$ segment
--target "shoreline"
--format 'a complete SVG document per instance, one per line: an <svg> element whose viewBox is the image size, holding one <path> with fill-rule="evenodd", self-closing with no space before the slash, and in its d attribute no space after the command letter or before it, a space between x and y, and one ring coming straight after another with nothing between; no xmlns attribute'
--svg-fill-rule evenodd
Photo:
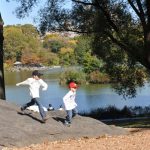
<svg viewBox="0 0 150 150"><path fill-rule="evenodd" d="M5 68L4 67L4 71L14 72L27 71L40 70L47 70L51 69L62 68L62 66L53 66L49 67L45 66L39 67L33 67L27 66L23 67L19 66L13 66L15 67Z"/></svg>

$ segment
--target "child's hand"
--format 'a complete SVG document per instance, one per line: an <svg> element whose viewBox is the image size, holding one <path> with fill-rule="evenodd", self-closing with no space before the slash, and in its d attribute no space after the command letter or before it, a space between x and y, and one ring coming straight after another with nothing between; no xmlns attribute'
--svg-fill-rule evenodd
<svg viewBox="0 0 150 150"><path fill-rule="evenodd" d="M16 86L19 86L21 84L17 83Z"/></svg>
<svg viewBox="0 0 150 150"><path fill-rule="evenodd" d="M42 91L46 91L46 88L42 88Z"/></svg>

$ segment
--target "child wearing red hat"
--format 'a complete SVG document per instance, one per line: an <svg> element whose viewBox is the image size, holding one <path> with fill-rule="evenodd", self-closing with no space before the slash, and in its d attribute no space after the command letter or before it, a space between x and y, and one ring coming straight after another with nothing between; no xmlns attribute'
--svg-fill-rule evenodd
<svg viewBox="0 0 150 150"><path fill-rule="evenodd" d="M70 126L72 121L72 119L75 115L76 117L77 112L77 108L76 110L77 105L75 101L76 96L76 92L77 88L78 88L76 83L74 82L70 82L69 85L69 89L70 89L68 93L63 97L63 100L65 108L67 114L66 119L64 123L65 125Z"/></svg>

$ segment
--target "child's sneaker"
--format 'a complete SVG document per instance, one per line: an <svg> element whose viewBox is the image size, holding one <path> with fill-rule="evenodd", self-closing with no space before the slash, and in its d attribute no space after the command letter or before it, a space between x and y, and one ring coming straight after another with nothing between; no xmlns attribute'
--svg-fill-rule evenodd
<svg viewBox="0 0 150 150"><path fill-rule="evenodd" d="M69 122L65 120L64 125L68 127L72 126L71 125L71 123L69 123Z"/></svg>
<svg viewBox="0 0 150 150"><path fill-rule="evenodd" d="M79 114L76 113L72 115L72 118L77 118L75 117Z"/></svg>
<svg viewBox="0 0 150 150"><path fill-rule="evenodd" d="M48 119L48 117L46 117L42 119L42 123L46 123L46 122Z"/></svg>

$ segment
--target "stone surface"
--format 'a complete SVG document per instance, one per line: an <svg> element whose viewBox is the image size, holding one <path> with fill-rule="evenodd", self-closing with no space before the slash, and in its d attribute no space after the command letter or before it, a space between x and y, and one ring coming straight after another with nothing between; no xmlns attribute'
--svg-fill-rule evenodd
<svg viewBox="0 0 150 150"><path fill-rule="evenodd" d="M49 118L45 124L41 122L41 119L39 113L31 112L33 113L27 113L26 115L22 115L17 112L21 110L20 109L19 106L10 103L6 101L0 100L0 147L19 147L28 146L32 144L43 143L41 142L48 141L64 140L71 139L75 139L85 137L91 138L106 135L124 135L129 133L128 131L122 128L114 126L109 126L105 124L98 120L87 117L79 116L79 115L74 118L70 127L64 126L63 122L65 117L65 111L58 111L60 110L46 112L49 117Z"/></svg>

